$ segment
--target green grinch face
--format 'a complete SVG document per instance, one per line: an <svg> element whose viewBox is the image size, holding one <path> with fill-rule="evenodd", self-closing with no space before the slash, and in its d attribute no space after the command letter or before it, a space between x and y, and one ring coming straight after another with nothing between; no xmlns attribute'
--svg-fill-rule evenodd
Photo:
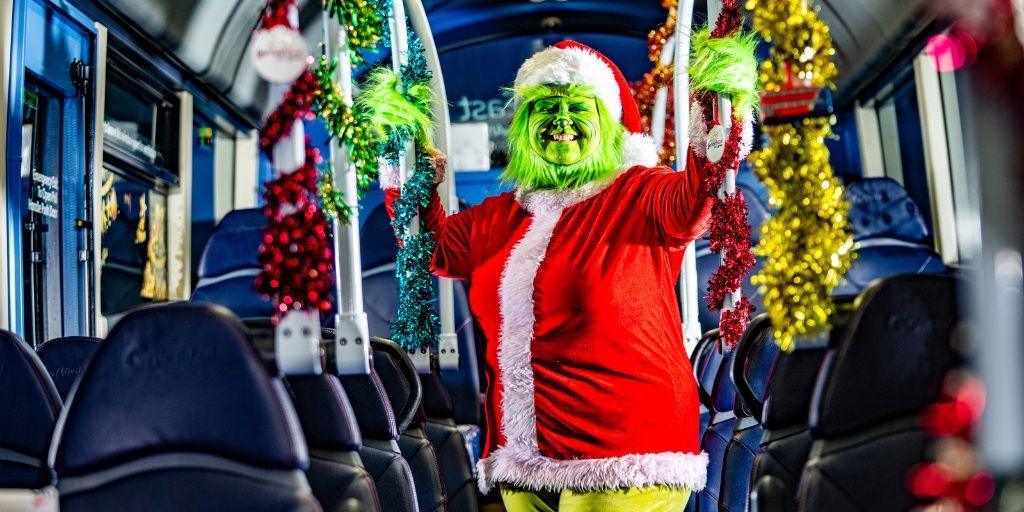
<svg viewBox="0 0 1024 512"><path fill-rule="evenodd" d="M558 94L538 99L533 104L529 114L528 123L531 135L530 146L535 153L549 163L561 165L570 165L575 164L591 155L600 145L600 116L596 99L591 96L567 94Z"/></svg>

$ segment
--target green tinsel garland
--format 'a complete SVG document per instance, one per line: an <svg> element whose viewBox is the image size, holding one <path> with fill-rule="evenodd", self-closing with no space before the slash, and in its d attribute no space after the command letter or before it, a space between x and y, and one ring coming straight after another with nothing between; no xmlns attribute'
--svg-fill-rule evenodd
<svg viewBox="0 0 1024 512"><path fill-rule="evenodd" d="M318 86L313 102L313 109L324 121L327 129L331 136L339 140L340 145L349 148L350 160L355 167L356 173L357 191L360 198L377 177L378 170L376 141L371 129L371 122L358 108L350 109L345 103L335 80L335 73L337 69L337 62L328 60L327 56L322 56L313 70Z"/></svg>
<svg viewBox="0 0 1024 512"><path fill-rule="evenodd" d="M336 188L334 184L334 174L333 167L327 162L320 170L318 181L318 194L321 201L321 209L329 218L336 219L343 225L349 224L353 209L345 203L345 198L344 193Z"/></svg>
<svg viewBox="0 0 1024 512"><path fill-rule="evenodd" d="M389 0L325 0L324 7L330 15L338 19L345 29L347 45L351 51L350 56L353 66L358 66L364 62L361 52L374 49L380 40L387 25L387 17L381 17L381 4L390 4Z"/></svg>

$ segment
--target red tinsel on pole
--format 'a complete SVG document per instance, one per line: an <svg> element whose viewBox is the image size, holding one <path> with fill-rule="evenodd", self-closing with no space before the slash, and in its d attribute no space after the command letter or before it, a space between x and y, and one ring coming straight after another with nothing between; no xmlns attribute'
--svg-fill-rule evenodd
<svg viewBox="0 0 1024 512"><path fill-rule="evenodd" d="M711 311L720 311L720 333L726 347L734 347L739 343L754 308L747 297L742 297L735 303L731 303L731 298L741 287L746 274L754 267L755 259L752 251L751 228L747 219L747 206L743 194L735 191L728 193L722 189L727 173L737 171L740 163L742 137L745 119L733 119L726 141L723 154L717 162L707 162L703 170L702 183L705 194L717 199L712 209L712 220L708 235L711 250L723 255L721 264L709 280L707 301ZM730 37L742 27L742 15L735 0L723 0L723 9L711 34L712 38ZM710 115L715 111L713 97L706 96L696 99L704 104L705 121L709 130L718 123Z"/></svg>
<svg viewBox="0 0 1024 512"><path fill-rule="evenodd" d="M305 142L305 155L301 162L274 162L277 177L266 183L264 197L266 202L263 210L267 220L258 257L262 268L255 280L255 288L273 300L277 319L292 310L327 311L331 306L333 252L328 237L328 221L319 206L317 167L321 160L318 150L310 148L308 138ZM312 73L307 69L292 85L273 112L269 115L260 131L260 145L263 150L273 155L275 146L285 138L295 135L301 136L301 131L292 131L296 120L312 117L311 108L317 82ZM279 25L292 26L288 12L295 7L295 0L270 0L263 14L261 28L265 29ZM297 164L299 168L285 168Z"/></svg>

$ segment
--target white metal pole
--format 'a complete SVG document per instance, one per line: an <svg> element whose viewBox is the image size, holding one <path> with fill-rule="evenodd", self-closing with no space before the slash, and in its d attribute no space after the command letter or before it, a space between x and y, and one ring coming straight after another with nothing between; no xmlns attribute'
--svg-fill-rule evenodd
<svg viewBox="0 0 1024 512"><path fill-rule="evenodd" d="M335 358L338 373L342 375L364 375L370 372L368 321L363 302L358 212L358 196L355 167L350 160L350 148L339 145L339 140L335 138L331 142L329 158L336 170L334 177L336 189L342 191L345 203L351 215L347 224L343 225L337 219L333 222L337 308L335 344ZM353 103L352 68L346 32L337 20L331 19L328 24L329 32L336 33L337 49L335 54L338 62L337 78L344 102L350 109ZM331 56L329 45L325 50L327 56ZM325 44L329 44L332 37L325 37Z"/></svg>
<svg viewBox="0 0 1024 512"><path fill-rule="evenodd" d="M659 151L663 147L665 132L665 125L667 114L667 105L668 91L667 87L663 86L657 89L655 95L651 118L651 133L655 146ZM673 35L668 37L663 47L659 60L659 65L667 65L673 62L675 49L675 43L676 37Z"/></svg>
<svg viewBox="0 0 1024 512"><path fill-rule="evenodd" d="M690 57L690 47L694 0L679 0L675 37L674 74L674 89L676 152L677 171L686 171L689 144L690 90L690 79L688 69ZM694 247L692 243L687 247L684 255L679 294L683 307L684 335L685 350L691 354L702 334L699 318L696 260Z"/></svg>
<svg viewBox="0 0 1024 512"><path fill-rule="evenodd" d="M275 328L275 357L279 370L285 374L319 374L322 370L320 362L320 324L318 311L314 308L301 310L289 309L282 317ZM303 166L305 159L305 141L304 126L300 119L292 123L290 132L283 135L272 149L272 160L277 177L293 173ZM281 103L291 88L291 84L273 84L270 96ZM293 5L288 11L289 22L292 27L298 27L298 9ZM289 203L281 205L279 214L283 216L299 211L295 205Z"/></svg>
<svg viewBox="0 0 1024 512"><path fill-rule="evenodd" d="M402 0L392 0L392 8L389 20L391 32L392 67L399 80L399 86L401 86L402 78L401 68L408 63L408 37L406 21L405 7ZM399 169L400 183L404 185L410 176L410 158L415 152L415 141L409 140L406 144L404 152L400 155L398 165ZM409 351L409 355L419 373L430 373L430 347L424 347L417 350ZM417 216L412 220L407 228L407 234L416 234L419 230L419 220Z"/></svg>
<svg viewBox="0 0 1024 512"><path fill-rule="evenodd" d="M413 29L422 43L428 67L432 73L431 88L433 93L432 114L434 121L434 147L447 154L449 148L450 132L450 119L444 82L438 54L433 38L426 12L421 0L406 0L407 13ZM440 334L438 356L440 370L457 370L459 366L459 357L457 337L455 331L453 282L449 279L439 278L439 294ZM453 173L449 173L446 180L439 185L438 192L447 213L455 213L458 209L458 201L455 192L455 181Z"/></svg>

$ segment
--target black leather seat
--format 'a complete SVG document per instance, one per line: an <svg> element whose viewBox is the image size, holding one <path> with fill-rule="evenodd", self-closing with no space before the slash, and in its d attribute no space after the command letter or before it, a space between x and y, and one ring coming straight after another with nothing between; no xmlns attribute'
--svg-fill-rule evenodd
<svg viewBox="0 0 1024 512"><path fill-rule="evenodd" d="M416 486L410 466L403 457L398 441L400 436L397 420L399 416L392 407L390 399L381 378L373 368L368 375L339 376L354 411L363 443L359 453L365 468L374 479L381 510L388 512L414 512L419 511Z"/></svg>
<svg viewBox="0 0 1024 512"><path fill-rule="evenodd" d="M11 332L0 330L0 420L0 488L39 488L50 484L52 478L46 466L46 455L54 427L62 408L61 400L41 361L28 345Z"/></svg>
<svg viewBox="0 0 1024 512"><path fill-rule="evenodd" d="M859 298L849 326L841 337L832 339L817 380L809 420L813 442L809 459L801 477L798 502L800 510L820 510L832 512L861 511L881 512L910 510L917 504L907 487L907 475L914 465L925 460L928 438L920 424L920 412L938 398L944 377L962 361L952 339L960 318L955 277L943 275L914 275L896 277L873 283Z"/></svg>
<svg viewBox="0 0 1024 512"><path fill-rule="evenodd" d="M381 510L374 479L365 468L359 453L362 446L362 441L354 413L338 378L331 374L301 376L287 376L286 380L310 451L310 464L306 473L314 494L326 512L366 511L371 512Z"/></svg>
<svg viewBox="0 0 1024 512"><path fill-rule="evenodd" d="M423 428L437 454L450 512L474 512L479 510L474 471L475 460L470 457L474 450L474 444L479 442L477 438L480 429L473 425L460 425L456 424L454 407L440 376L441 371L436 370L432 373L418 375L423 391L422 408L426 416Z"/></svg>
<svg viewBox="0 0 1024 512"><path fill-rule="evenodd" d="M261 511L320 511L302 471L309 461L296 416L280 381L270 376L252 346L242 325L225 309L195 304L175 304L140 309L126 315L99 347L77 385L55 431L49 459L57 476L61 511L129 510L198 512L232 510Z"/></svg>
<svg viewBox="0 0 1024 512"><path fill-rule="evenodd" d="M388 340L373 338L372 343L374 367L383 384L396 415L396 421L400 434L398 445L413 474L420 512L447 510L447 496L438 456L424 429L426 417L421 406L423 390L413 363L398 345Z"/></svg>
<svg viewBox="0 0 1024 512"><path fill-rule="evenodd" d="M72 336L49 340L38 347L36 352L45 367L62 399L66 400L73 385L84 370L88 362L102 341L100 338L81 336Z"/></svg>
<svg viewBox="0 0 1024 512"><path fill-rule="evenodd" d="M727 445L731 439L737 421L735 413L735 388L731 380L730 365L733 356L732 352L721 353L721 360L715 375L711 396L710 420L708 428L703 434L701 446L708 456L707 479L705 488L696 495L696 510L703 512L718 510L721 495L722 469Z"/></svg>

